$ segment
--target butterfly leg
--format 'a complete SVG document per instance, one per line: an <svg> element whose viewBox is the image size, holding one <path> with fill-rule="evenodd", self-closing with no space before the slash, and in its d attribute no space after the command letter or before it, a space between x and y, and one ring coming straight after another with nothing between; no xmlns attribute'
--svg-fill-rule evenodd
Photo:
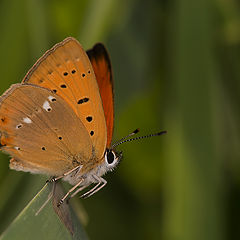
<svg viewBox="0 0 240 240"><path fill-rule="evenodd" d="M83 186L76 190L70 197L71 199L73 197L83 190L90 185L85 185L87 186Z"/></svg>
<svg viewBox="0 0 240 240"><path fill-rule="evenodd" d="M35 214L35 216L37 216L47 204L51 199L52 199L55 188L55 183L56 185L55 181L53 184L54 184L52 188L52 190L49 194L46 200L45 201L38 210ZM42 189L40 191L46 187L47 183L42 187Z"/></svg>
<svg viewBox="0 0 240 240"><path fill-rule="evenodd" d="M104 187L107 183L107 181L106 180L102 178L97 176L97 175L92 176L99 182L91 189L87 192L80 196L82 198L87 198L91 196L97 192Z"/></svg>
<svg viewBox="0 0 240 240"><path fill-rule="evenodd" d="M79 166L78 166L74 168L60 176L51 178L52 179L47 180L47 184L49 182L55 182L60 179L68 175L77 170L78 173L81 169L82 167L82 165L81 165Z"/></svg>
<svg viewBox="0 0 240 240"><path fill-rule="evenodd" d="M72 193L76 188L80 186L84 180L83 177L79 182L70 189L59 202L57 206L59 207L65 200L69 195L70 193L71 195L71 191Z"/></svg>

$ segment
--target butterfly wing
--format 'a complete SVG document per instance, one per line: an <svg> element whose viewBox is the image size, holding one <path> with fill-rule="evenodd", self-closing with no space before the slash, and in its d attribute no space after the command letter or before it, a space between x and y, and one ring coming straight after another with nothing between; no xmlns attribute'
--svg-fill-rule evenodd
<svg viewBox="0 0 240 240"><path fill-rule="evenodd" d="M36 86L25 84L14 84L0 99L0 127L1 149L13 156L10 165L13 169L59 176L77 166L86 164L92 156L92 143L88 133L85 127L75 113L63 99L49 90Z"/></svg>
<svg viewBox="0 0 240 240"><path fill-rule="evenodd" d="M107 131L103 108L98 86L92 66L85 52L77 40L73 38L67 38L55 46L44 54L26 75L23 81L25 83L29 83L50 89L63 98L71 107L81 120L87 131L91 139L95 154L96 159L101 159L106 148L107 140Z"/></svg>
<svg viewBox="0 0 240 240"><path fill-rule="evenodd" d="M91 49L87 51L87 53L93 67L96 78L97 81L103 105L107 128L107 147L110 147L111 142L113 133L114 115L114 101L113 88L112 71L110 59L106 49L105 48L103 44L99 43L98 43Z"/></svg>

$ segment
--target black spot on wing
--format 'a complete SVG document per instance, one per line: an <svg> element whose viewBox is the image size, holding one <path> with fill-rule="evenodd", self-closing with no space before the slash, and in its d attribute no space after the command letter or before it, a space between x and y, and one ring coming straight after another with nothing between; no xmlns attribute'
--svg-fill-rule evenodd
<svg viewBox="0 0 240 240"><path fill-rule="evenodd" d="M85 97L86 98L83 98L77 101L79 102L76 103L81 104L85 103L89 101L89 98Z"/></svg>
<svg viewBox="0 0 240 240"><path fill-rule="evenodd" d="M92 120L92 116L88 116L87 118L86 116L86 120L89 122L93 121Z"/></svg>

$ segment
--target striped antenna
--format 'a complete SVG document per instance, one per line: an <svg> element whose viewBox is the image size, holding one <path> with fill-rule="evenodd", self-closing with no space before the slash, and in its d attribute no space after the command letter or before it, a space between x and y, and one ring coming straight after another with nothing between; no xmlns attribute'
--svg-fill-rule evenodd
<svg viewBox="0 0 240 240"><path fill-rule="evenodd" d="M160 132L147 135L136 137L128 139L127 138L133 135L134 135L139 132L139 129L134 130L132 133L131 133L125 137L116 142L112 145L111 149L113 149L122 144L126 142L135 141L133 140L138 140L151 137L158 136L163 135L161 134L165 134L168 132L166 131L162 131Z"/></svg>

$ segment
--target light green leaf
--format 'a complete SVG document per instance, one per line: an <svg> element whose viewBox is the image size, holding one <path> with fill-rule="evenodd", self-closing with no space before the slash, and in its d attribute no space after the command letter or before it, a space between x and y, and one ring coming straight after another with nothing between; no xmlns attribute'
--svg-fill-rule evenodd
<svg viewBox="0 0 240 240"><path fill-rule="evenodd" d="M56 204L61 196L63 196L63 191L59 184L57 184L54 192L53 203L50 200L39 213L39 210L47 200L52 193L52 185L45 185L42 189L30 202L22 211L16 218L2 235L0 238L0 240L13 240L17 239L19 240L23 239L25 240L36 239L34 240L43 239L56 239L60 240L62 239L66 240L71 239L87 239L87 236L79 220L70 205L66 204L66 203L57 208Z"/></svg>

